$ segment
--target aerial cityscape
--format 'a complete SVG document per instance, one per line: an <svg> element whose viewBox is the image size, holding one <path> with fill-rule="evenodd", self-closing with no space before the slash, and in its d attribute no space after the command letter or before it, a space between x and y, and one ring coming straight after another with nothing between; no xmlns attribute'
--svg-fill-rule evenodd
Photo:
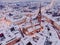
<svg viewBox="0 0 60 45"><path fill-rule="evenodd" d="M60 1L58 0L0 0L0 45L60 45Z"/></svg>

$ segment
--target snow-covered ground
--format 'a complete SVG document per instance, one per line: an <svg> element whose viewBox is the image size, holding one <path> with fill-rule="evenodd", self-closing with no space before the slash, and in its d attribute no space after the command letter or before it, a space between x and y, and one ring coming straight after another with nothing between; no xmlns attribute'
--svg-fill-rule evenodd
<svg viewBox="0 0 60 45"><path fill-rule="evenodd" d="M34 0L36 1L29 0L31 1L25 0L24 2L22 1L21 3L21 0L17 1L19 0L15 0L15 3L14 0L12 0L12 3L11 0L8 1L10 2L7 1L6 3L6 0L1 0L3 1L0 0L1 1L0 4L0 45L60 45L60 41L59 36L57 32L59 32L60 30L54 28L52 24L46 21L47 20L49 19L44 18L47 17L52 20L58 25L60 26L60 20L60 16L55 16L57 17L51 16L55 13L56 13L60 15L60 10L57 9L60 9L60 3L57 3L60 1L56 0L58 1L55 0L52 0L52 3L51 0L45 1L47 0L42 1L44 0L36 0L38 1ZM38 20L37 16L38 16L40 4L41 4L42 17L41 21L42 19L41 26L40 23ZM20 42L19 40L17 41L13 41L16 39L20 39ZM42 25L42 30L40 29L41 27ZM43 17L44 15L45 17ZM57 19L58 17L59 19ZM56 2L53 2L54 1ZM41 32L38 32L39 31Z"/></svg>

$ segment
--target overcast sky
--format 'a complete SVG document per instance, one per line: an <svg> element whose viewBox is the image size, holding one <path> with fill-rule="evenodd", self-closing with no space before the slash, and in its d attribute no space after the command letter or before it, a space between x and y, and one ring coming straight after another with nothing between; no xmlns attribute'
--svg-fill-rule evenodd
<svg viewBox="0 0 60 45"><path fill-rule="evenodd" d="M13 2L24 1L52 1L50 0L0 0L0 1L7 2ZM55 0L59 2L60 2L60 0Z"/></svg>

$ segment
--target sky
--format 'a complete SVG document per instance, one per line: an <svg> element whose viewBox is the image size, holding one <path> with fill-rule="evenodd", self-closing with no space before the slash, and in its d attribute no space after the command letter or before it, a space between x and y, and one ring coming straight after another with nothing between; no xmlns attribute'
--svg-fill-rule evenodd
<svg viewBox="0 0 60 45"><path fill-rule="evenodd" d="M7 2L14 2L25 1L52 1L50 0L0 0L0 1ZM56 0L54 1L60 2L60 0Z"/></svg>

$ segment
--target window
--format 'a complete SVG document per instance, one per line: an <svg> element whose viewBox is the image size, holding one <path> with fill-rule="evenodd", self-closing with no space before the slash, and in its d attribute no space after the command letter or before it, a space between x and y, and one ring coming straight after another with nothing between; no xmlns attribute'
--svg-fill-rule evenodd
<svg viewBox="0 0 60 45"><path fill-rule="evenodd" d="M2 32L0 35L0 41L3 41L5 38L4 34Z"/></svg>
<svg viewBox="0 0 60 45"><path fill-rule="evenodd" d="M28 42L27 45L32 45L31 42Z"/></svg>

